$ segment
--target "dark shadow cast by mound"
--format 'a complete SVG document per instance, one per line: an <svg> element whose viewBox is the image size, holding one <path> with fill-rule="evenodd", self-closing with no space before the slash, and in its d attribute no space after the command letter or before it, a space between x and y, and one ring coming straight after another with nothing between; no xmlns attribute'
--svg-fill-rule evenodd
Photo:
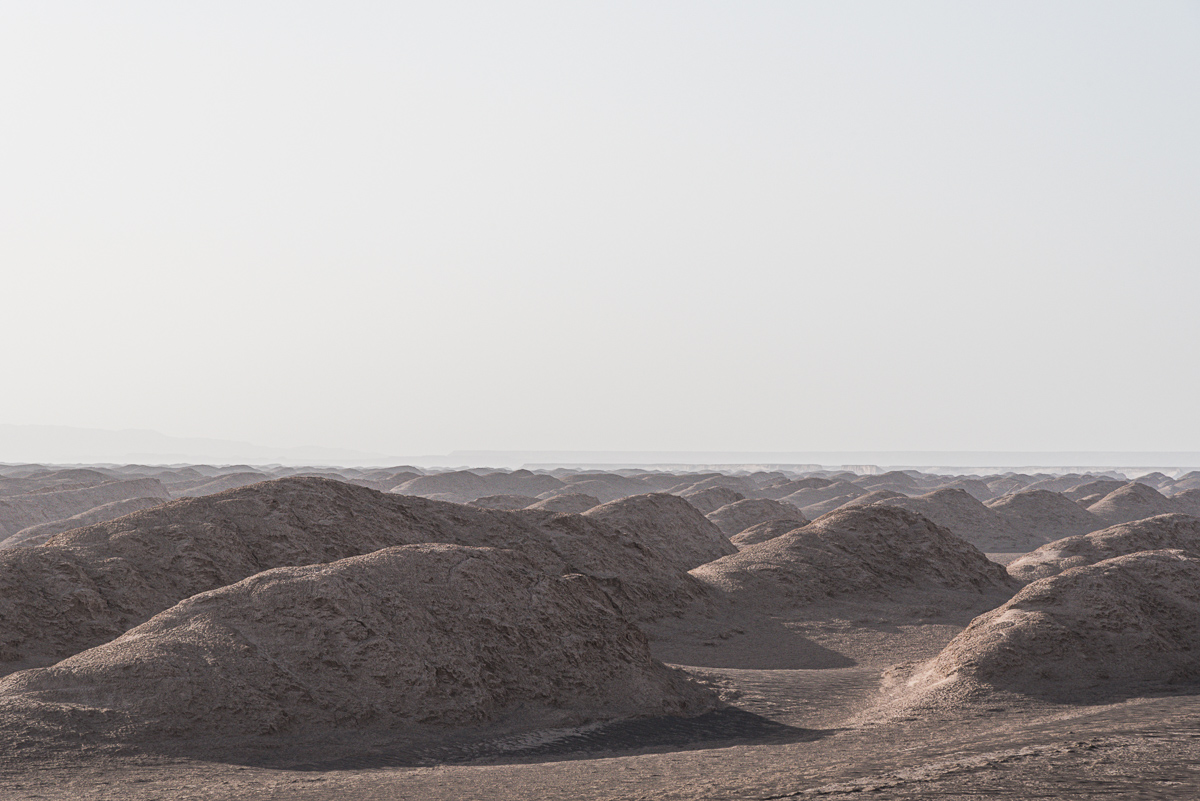
<svg viewBox="0 0 1200 801"><path fill-rule="evenodd" d="M620 721L577 728L528 733L489 740L421 746L389 747L378 744L355 754L339 747L340 754L321 757L312 746L299 751L283 748L275 752L260 752L252 757L221 760L250 766L302 771L356 770L473 763L527 763L608 757L641 752L685 751L753 744L780 744L819 740L833 731L806 729L782 724L735 707L726 707L691 718L659 717Z"/></svg>

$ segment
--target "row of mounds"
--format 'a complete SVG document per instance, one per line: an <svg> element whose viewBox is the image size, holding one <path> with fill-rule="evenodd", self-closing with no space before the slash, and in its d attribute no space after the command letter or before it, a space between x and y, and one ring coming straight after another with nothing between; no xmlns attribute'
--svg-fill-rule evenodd
<svg viewBox="0 0 1200 801"><path fill-rule="evenodd" d="M892 498L840 509L809 522L782 501L742 498L706 513L678 494L641 493L568 514L534 508L499 510L389 493L322 478L296 476L170 503L56 535L45 545L0 551L0 655L10 675L0 682L0 742L15 752L81 741L228 753L253 746L363 737L431 744L449 738L482 738L640 716L698 714L714 708L712 693L651 656L722 650L694 641L687 647L660 639L702 629L740 652L747 668L853 666L833 639L804 643L791 621L873 626L883 636L929 623L947 632L922 660L971 622L938 656L896 687L886 703L910 710L1011 693L1054 699L1089 698L1196 680L1186 667L1197 633L1193 619L1196 521L1176 514L1086 533L1047 547L1038 570L1060 558L1055 573L1020 590L1021 562L1007 572L961 536ZM1052 495L1086 514L1076 502L1047 490L1032 490L1021 501L979 506L990 511ZM963 489L939 491L970 512ZM714 480L695 494L725 498ZM1139 660L1156 660L1160 668L1139 672Z"/></svg>
<svg viewBox="0 0 1200 801"><path fill-rule="evenodd" d="M586 516L533 511L501 512L375 491L327 479L293 478L262 483L202 498L179 500L121 518L59 534L43 546L0 551L0 672L49 663L107 641L188 597L225 586L267 569L329 562L394 546L430 542L519 550L550 574L582 573L609 587L613 602L634 621L679 615L697 605L703 610L710 602L706 591L684 571L735 550L713 525L681 498L662 495L636 497L596 508Z"/></svg>
<svg viewBox="0 0 1200 801"><path fill-rule="evenodd" d="M714 525L681 497L649 494L602 505L582 515L531 510L497 511L375 491L321 478L290 478L175 502L55 536L49 544L0 552L0 653L10 674L0 685L0 735L12 749L111 743L232 754L250 746L360 737L432 744L447 738L477 738L633 717L700 714L713 708L716 698L708 689L654 660L639 624L673 617L712 616L721 604L687 569L736 550Z"/></svg>

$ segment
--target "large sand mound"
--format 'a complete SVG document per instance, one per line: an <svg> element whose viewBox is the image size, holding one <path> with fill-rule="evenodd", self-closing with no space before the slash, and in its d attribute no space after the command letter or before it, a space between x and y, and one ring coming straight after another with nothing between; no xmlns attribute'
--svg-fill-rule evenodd
<svg viewBox="0 0 1200 801"><path fill-rule="evenodd" d="M723 506L745 499L745 495L727 487L716 486L696 491L685 492L681 495L686 499L702 513L707 515Z"/></svg>
<svg viewBox="0 0 1200 801"><path fill-rule="evenodd" d="M944 488L915 498L900 497L876 501L877 504L903 508L922 515L936 524L953 532L984 552L1005 551L1015 538L1009 532L1003 518L963 489Z"/></svg>
<svg viewBox="0 0 1200 801"><path fill-rule="evenodd" d="M726 536L732 537L757 524L774 520L790 520L804 523L808 522L799 509L787 503L768 499L742 499L725 505L706 515Z"/></svg>
<svg viewBox="0 0 1200 801"><path fill-rule="evenodd" d="M100 522L110 521L131 513L161 505L166 502L160 498L131 498L133 499L115 501L98 506L70 517L29 527L17 532L6 539L0 541L0 548L40 545L54 535L67 531Z"/></svg>
<svg viewBox="0 0 1200 801"><path fill-rule="evenodd" d="M1170 499L1181 513L1200 516L1200 489L1188 489L1172 496Z"/></svg>
<svg viewBox="0 0 1200 801"><path fill-rule="evenodd" d="M569 493L531 503L526 509L539 510L557 513L580 514L601 504L599 499L594 496L578 493Z"/></svg>
<svg viewBox="0 0 1200 801"><path fill-rule="evenodd" d="M621 616L595 581L579 575L548 576L517 552L436 544L390 548L328 564L267 570L233 585L189 598L117 639L46 668L19 672L0 682L0 705L64 722L67 736L92 733L134 740L165 737L213 738L226 742L268 733L313 737L334 730L356 732L413 726L454 727L498 724L505 730L571 725L623 717L704 712L715 704L712 694L652 659L644 636Z"/></svg>
<svg viewBox="0 0 1200 801"><path fill-rule="evenodd" d="M1088 506L1087 511L1098 518L1108 526L1161 514L1166 514L1180 511L1179 506L1150 486L1139 482L1131 482L1114 490L1098 501Z"/></svg>
<svg viewBox="0 0 1200 801"><path fill-rule="evenodd" d="M987 507L998 514L1004 522L1007 534L1011 538L1004 548L995 549L1015 552L1032 550L1045 544L1064 537L1087 533L1103 528L1105 523L1069 499L1058 493L1045 490L1032 490L1003 496L987 503Z"/></svg>
<svg viewBox="0 0 1200 801"><path fill-rule="evenodd" d="M503 494L510 495L514 494L536 496L562 488L563 482L552 476L533 473L527 470L519 470L511 472L495 471L481 474L476 471L462 470L419 476L392 487L391 492L426 497L445 497L464 502L485 496Z"/></svg>
<svg viewBox="0 0 1200 801"><path fill-rule="evenodd" d="M1177 550L1137 552L1077 568L1029 584L1004 605L977 618L936 657L907 681L908 703L952 703L996 689L1060 701L1138 694L1159 685L1200 682L1200 559Z"/></svg>
<svg viewBox="0 0 1200 801"><path fill-rule="evenodd" d="M257 471L245 471L222 475L214 478L207 478L195 481L171 485L170 490L171 495L176 498L187 497L202 497L268 480L272 477Z"/></svg>
<svg viewBox="0 0 1200 801"><path fill-rule="evenodd" d="M1076 502L1083 498L1098 494L1102 497L1128 483L1114 479L1097 479L1077 486L1061 493Z"/></svg>
<svg viewBox="0 0 1200 801"><path fill-rule="evenodd" d="M807 525L809 521L802 519L778 519L766 521L749 527L738 534L729 539L739 549L763 542Z"/></svg>
<svg viewBox="0 0 1200 801"><path fill-rule="evenodd" d="M510 510L523 509L538 502L538 499L530 496L505 494L485 496L476 499L467 504L478 508L500 510Z"/></svg>
<svg viewBox="0 0 1200 801"><path fill-rule="evenodd" d="M1009 573L1017 579L1027 582L1056 575L1068 569L1092 564L1115 557L1143 551L1177 549L1200 555L1200 518L1179 514L1167 514L1119 524L1089 534L1066 538L1048 544L1011 562L1007 567Z"/></svg>
<svg viewBox="0 0 1200 801"><path fill-rule="evenodd" d="M979 501L985 502L996 497L996 493L983 480L977 479L962 478L953 481L943 486L942 489L962 489Z"/></svg>
<svg viewBox="0 0 1200 801"><path fill-rule="evenodd" d="M974 609L991 607L1011 596L1017 585L1001 568L959 537L910 511L882 506L869 506L835 511L810 524L693 570L694 576L725 593L740 606L766 610L841 602L886 602L899 600L936 605L932 615L943 609Z"/></svg>
<svg viewBox="0 0 1200 801"><path fill-rule="evenodd" d="M158 498L166 502L170 497L165 487L156 479L136 479L124 481L116 481L73 489L63 489L46 492L34 492L21 495L8 496L0 500L0 537L6 537L31 526L63 519L111 502L136 498Z"/></svg>
<svg viewBox="0 0 1200 801"><path fill-rule="evenodd" d="M836 498L847 497L845 498L856 497L866 494L867 490L845 481L838 481L818 486L804 487L780 499L801 509Z"/></svg>
<svg viewBox="0 0 1200 801"><path fill-rule="evenodd" d="M909 497L903 493L887 489L874 489L861 495L844 495L804 507L800 510L808 519L815 520L835 510L869 505L877 502L895 498Z"/></svg>
<svg viewBox="0 0 1200 801"><path fill-rule="evenodd" d="M682 569L688 570L737 551L720 530L684 498L672 495L655 493L628 497L600 505L584 513L583 517L603 522L635 538Z"/></svg>
<svg viewBox="0 0 1200 801"><path fill-rule="evenodd" d="M114 520L59 534L41 547L0 550L0 660L9 669L56 660L106 641L187 597L223 586L270 568L328 562L397 545L432 542L520 549L550 574L583 573L599 580L626 614L642 621L679 613L708 601L705 589L642 539L638 521L631 521L628 535L586 517L531 511L494 511L380 492L327 479L291 478L257 484L208 497L176 501ZM648 537L652 542L662 538L661 522L651 520ZM683 499L673 498L714 532L720 534Z"/></svg>

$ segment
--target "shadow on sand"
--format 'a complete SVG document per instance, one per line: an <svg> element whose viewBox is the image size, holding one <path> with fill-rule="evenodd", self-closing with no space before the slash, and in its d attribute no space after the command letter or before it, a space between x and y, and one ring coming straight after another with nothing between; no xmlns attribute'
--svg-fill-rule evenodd
<svg viewBox="0 0 1200 801"><path fill-rule="evenodd" d="M636 752L697 750L751 744L779 744L817 740L829 735L833 731L806 729L785 725L735 707L727 707L692 718L660 717L621 721L581 728L532 733L485 741L397 746L376 745L356 751L341 744L322 753L311 746L298 750L284 747L220 760L249 766L301 771L355 770L411 767L478 762L499 763L552 761L608 757Z"/></svg>

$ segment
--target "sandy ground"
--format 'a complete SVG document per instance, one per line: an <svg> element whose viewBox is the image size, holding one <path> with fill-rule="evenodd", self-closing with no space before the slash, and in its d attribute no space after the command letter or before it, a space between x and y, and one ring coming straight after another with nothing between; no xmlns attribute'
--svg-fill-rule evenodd
<svg viewBox="0 0 1200 801"><path fill-rule="evenodd" d="M778 629L809 645L811 654L833 653L850 666L817 668L713 666L733 662L738 651L763 656L764 633L735 636L704 648L709 665L687 667L696 676L720 688L731 707L690 721L667 719L635 721L506 743L508 749L454 764L414 766L413 754L383 747L323 763L311 753L273 756L275 768L247 755L244 764L139 754L65 754L22 764L0 755L0 797L7 799L354 799L498 799L618 799L943 798L1194 798L1200 795L1200 695L1138 700L1092 707L1033 704L965 712L959 717L878 722L870 715L887 666L933 655L959 630L959 625L869 626L849 621L776 621ZM659 649L683 648L660 642Z"/></svg>

